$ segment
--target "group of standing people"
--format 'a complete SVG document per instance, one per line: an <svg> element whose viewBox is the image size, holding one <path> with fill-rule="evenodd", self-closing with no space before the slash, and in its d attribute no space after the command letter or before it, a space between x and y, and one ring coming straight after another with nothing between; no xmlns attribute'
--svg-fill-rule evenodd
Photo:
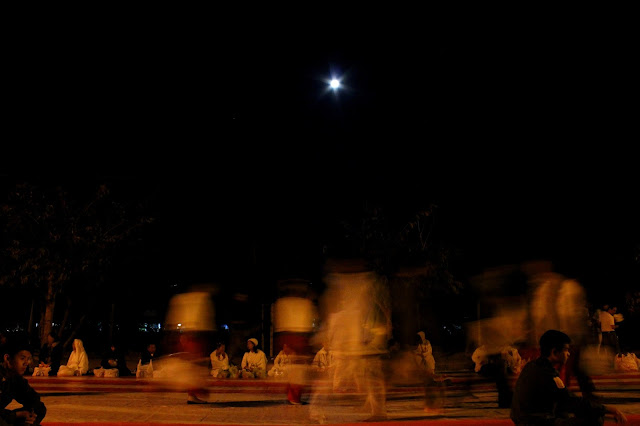
<svg viewBox="0 0 640 426"><path fill-rule="evenodd" d="M617 311L617 307L612 305L605 304L601 309L597 310L594 320L596 327L596 331L598 334L598 349L599 353L602 348L608 349L615 354L621 353L621 348L617 332L620 325L616 318L617 317L621 320L621 315Z"/></svg>

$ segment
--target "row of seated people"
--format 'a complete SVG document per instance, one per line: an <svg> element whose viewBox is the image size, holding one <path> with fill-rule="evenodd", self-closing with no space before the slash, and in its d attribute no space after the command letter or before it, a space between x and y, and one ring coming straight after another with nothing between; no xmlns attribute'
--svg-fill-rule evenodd
<svg viewBox="0 0 640 426"><path fill-rule="evenodd" d="M258 340L250 337L247 341L247 350L244 354L239 368L231 363L224 343L218 343L216 349L210 354L211 368L211 376L218 378L255 378L276 377L285 374L294 354L286 343L275 359L272 367L267 371L268 362L265 353L258 348ZM51 332L47 338L47 342L40 351L40 364L34 368L33 376L81 376L89 373L89 358L81 339L74 339L72 351L66 364L61 363L63 354L62 345L57 334ZM100 367L92 369L95 376L117 376L121 377L133 375L132 371L127 367L124 353L116 344L112 344L103 355ZM332 366L332 355L324 346L315 354L312 365L321 372ZM155 343L150 343L141 354L138 364L138 368L148 365L158 356Z"/></svg>
<svg viewBox="0 0 640 426"><path fill-rule="evenodd" d="M39 364L34 369L32 376L81 376L89 373L89 359L82 340L80 339L74 339L71 353L66 364L62 364L63 351L63 347L56 333L52 332L47 336L47 342L41 349L39 353ZM125 354L117 344L112 344L104 353L99 367L93 369L93 374L97 376L118 376L120 377L133 375L132 371L127 367ZM147 348L141 355L141 360L146 365L154 356L156 351L155 344L149 344Z"/></svg>
<svg viewBox="0 0 640 426"><path fill-rule="evenodd" d="M62 364L63 346L60 342L56 333L52 332L47 336L47 342L41 349L39 355L40 362L38 366L34 368L32 376L80 376L86 374L89 369L89 359L85 350L82 340L78 339L73 339L72 351L66 364Z"/></svg>
<svg viewBox="0 0 640 426"><path fill-rule="evenodd" d="M221 342L217 343L216 348L210 355L211 375L217 378L243 378L250 379L255 378L276 377L285 375L289 366L293 361L295 354L289 346L285 344L274 360L273 366L267 371L267 358L264 352L258 348L258 340L254 338L247 339L247 350L244 354L239 368L231 363L228 355L225 350L226 348L225 344ZM317 371L326 371L333 365L331 353L324 345L315 355L311 364Z"/></svg>

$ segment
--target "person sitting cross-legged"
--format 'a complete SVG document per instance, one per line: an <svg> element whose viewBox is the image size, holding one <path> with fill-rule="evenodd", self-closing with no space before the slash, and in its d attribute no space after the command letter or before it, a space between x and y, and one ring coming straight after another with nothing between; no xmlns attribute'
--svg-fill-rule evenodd
<svg viewBox="0 0 640 426"><path fill-rule="evenodd" d="M245 379L260 378L265 378L266 376L267 359L265 354L262 350L258 349L258 340L255 338L251 338L247 340L247 346L248 350L244 355L241 362L241 368L240 377Z"/></svg>
<svg viewBox="0 0 640 426"><path fill-rule="evenodd" d="M227 353L225 351L226 347L223 342L218 342L216 345L216 349L210 354L211 370L211 376L218 378L228 378L232 375L230 371L231 367Z"/></svg>
<svg viewBox="0 0 640 426"><path fill-rule="evenodd" d="M82 340L78 339L74 339L73 344L73 349L66 365L61 365L57 376L81 376L87 373L89 368L89 361Z"/></svg>

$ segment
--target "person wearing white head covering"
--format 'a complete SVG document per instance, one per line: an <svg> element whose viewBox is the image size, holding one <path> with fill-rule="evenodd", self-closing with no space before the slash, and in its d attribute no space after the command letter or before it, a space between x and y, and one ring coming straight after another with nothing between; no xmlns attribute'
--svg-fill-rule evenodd
<svg viewBox="0 0 640 426"><path fill-rule="evenodd" d="M258 344L258 340L255 338L251 338L247 340L247 346L248 350L244 355L241 364L241 378L262 378L266 377L267 359L265 353L261 350L257 348Z"/></svg>
<svg viewBox="0 0 640 426"><path fill-rule="evenodd" d="M418 331L417 336L416 348L414 351L414 360L417 366L418 371L424 382L425 400L424 412L430 415L439 415L443 413L443 403L442 392L438 388L438 383L434 380L435 374L435 360L432 351L432 347L430 341L426 339L424 331Z"/></svg>
<svg viewBox="0 0 640 426"><path fill-rule="evenodd" d="M89 366L89 362L87 354L84 348L82 340L78 339L74 339L73 344L73 349L66 365L59 366L58 376L80 376L87 373Z"/></svg>
<svg viewBox="0 0 640 426"><path fill-rule="evenodd" d="M415 350L415 358L416 362L421 369L429 374L435 374L435 360L432 353L432 347L428 339L427 341L424 331L420 331L417 333L420 339Z"/></svg>

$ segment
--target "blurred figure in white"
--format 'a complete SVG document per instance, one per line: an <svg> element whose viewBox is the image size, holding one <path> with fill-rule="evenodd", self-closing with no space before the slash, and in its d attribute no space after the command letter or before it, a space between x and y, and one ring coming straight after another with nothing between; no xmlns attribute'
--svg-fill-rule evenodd
<svg viewBox="0 0 640 426"><path fill-rule="evenodd" d="M414 360L421 378L424 384L424 388L425 404L423 408L424 412L431 415L439 415L443 413L443 400L438 391L438 384L435 379L435 360L432 351L432 347L430 341L426 339L425 331L419 331L417 334L416 348L414 351Z"/></svg>
<svg viewBox="0 0 640 426"><path fill-rule="evenodd" d="M472 354L471 358L474 363L474 370L477 374L481 370L483 366L489 363L489 352L486 345L481 345L476 348Z"/></svg>
<svg viewBox="0 0 640 426"><path fill-rule="evenodd" d="M312 364L315 369L320 372L325 372L332 368L334 364L333 357L333 352L323 343L321 348L315 355Z"/></svg>
<svg viewBox="0 0 640 426"><path fill-rule="evenodd" d="M187 404L206 404L209 394L206 383L206 379L211 374L208 367L210 361L208 347L209 342L212 338L216 328L215 321L215 311L210 292L199 290L174 295L170 301L165 323L166 337L168 341L165 347L169 348L169 355L154 362L154 379L161 378L167 385L187 392ZM161 369L157 372L156 365Z"/></svg>
<svg viewBox="0 0 640 426"><path fill-rule="evenodd" d="M66 365L61 365L58 373L58 377L65 376L81 376L87 373L89 368L89 361L82 340L78 339L74 339L72 345L73 349Z"/></svg>
<svg viewBox="0 0 640 426"><path fill-rule="evenodd" d="M522 359L519 353L518 349L510 345L506 345L501 348L501 358L505 361L509 375L513 375L518 376L523 366Z"/></svg>
<svg viewBox="0 0 640 426"><path fill-rule="evenodd" d="M278 354L274 360L273 366L267 373L269 377L282 376L286 374L288 368L291 364L292 359L292 355L295 356L292 352L288 345L285 343L282 349Z"/></svg>
<svg viewBox="0 0 640 426"><path fill-rule="evenodd" d="M419 331L417 334L419 338L415 351L414 350L417 365L423 370L428 372L431 374L435 374L435 360L432 351L432 347L430 341L426 339L424 331Z"/></svg>
<svg viewBox="0 0 640 426"><path fill-rule="evenodd" d="M484 344L477 347L474 351L471 357L475 364L474 371L484 377L492 379L495 382L498 393L498 408L510 408L512 397L513 392L509 385L508 378L508 371L507 362L503 356L503 346L489 345Z"/></svg>
<svg viewBox="0 0 640 426"><path fill-rule="evenodd" d="M369 421L386 419L386 400L385 377L382 358L387 352L387 343L391 335L390 297L386 283L359 260L348 262L329 262L325 280L327 287L325 304L329 309L324 337L334 356L333 387L334 391L344 387L354 387L365 394L364 406L370 411ZM315 390L311 410L311 418L322 422L326 417L322 399Z"/></svg>
<svg viewBox="0 0 640 426"><path fill-rule="evenodd" d="M587 364L584 359L585 353L598 348L589 346L589 314L586 293L582 285L574 279L568 279L559 273L546 273L532 276L531 283L534 287L531 314L534 321L535 338L539 340L546 330L555 329L571 336L573 341L570 356L567 362L560 367L560 376L565 385L569 385L572 377L576 378L583 396L588 399L593 398L595 387L589 375Z"/></svg>
<svg viewBox="0 0 640 426"><path fill-rule="evenodd" d="M287 382L286 391L288 403L295 405L302 404L303 391L308 381L308 365L312 356L310 340L314 329L314 322L317 317L317 309L310 296L308 281L294 279L281 282L280 289L281 295L274 304L274 339L276 348L282 348L274 363L273 375L278 375Z"/></svg>

